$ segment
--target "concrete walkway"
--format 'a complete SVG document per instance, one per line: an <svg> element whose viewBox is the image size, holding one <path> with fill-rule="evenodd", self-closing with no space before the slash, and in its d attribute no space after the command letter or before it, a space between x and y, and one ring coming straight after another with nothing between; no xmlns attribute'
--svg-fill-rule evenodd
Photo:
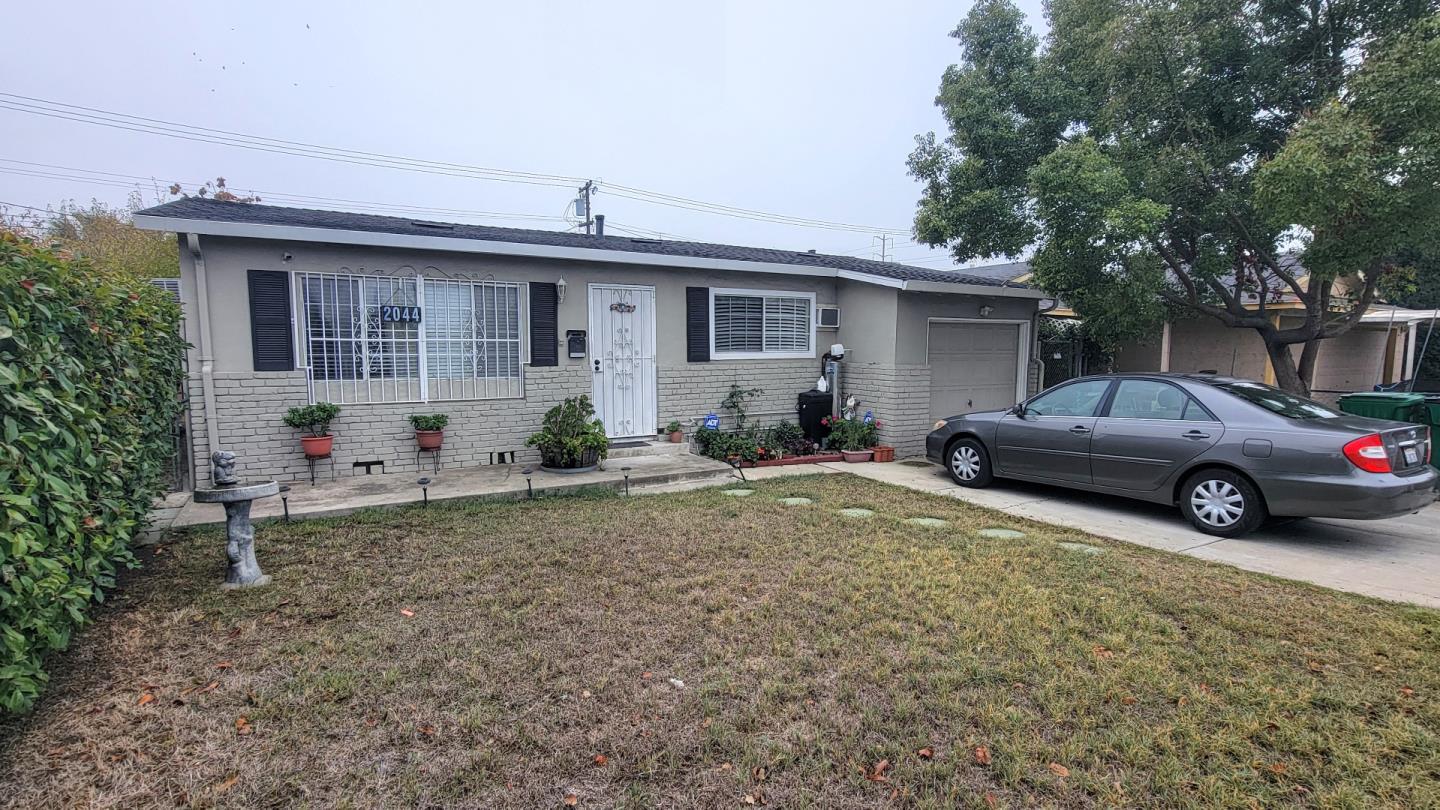
<svg viewBox="0 0 1440 810"><path fill-rule="evenodd" d="M1312 519L1279 523L1238 539L1219 539L1194 531L1176 509L1121 498L1021 482L1001 481L980 490L958 487L940 467L921 461L886 463L805 465L745 471L754 480L807 472L843 472L958 499L1021 517L1068 527L1088 533L1337 589L1386 599L1440 607L1440 503L1415 514L1379 521Z"/></svg>
<svg viewBox="0 0 1440 810"><path fill-rule="evenodd" d="M288 482L292 489L287 494L290 513L293 518L343 515L368 507L389 506L420 502L423 496L416 480L423 475L432 479L428 487L428 498L435 501L472 497L525 497L528 483L522 472L526 464L442 468L440 472L342 475L332 481L322 477L313 487L308 481ZM734 474L729 465L707 458L686 453L610 459L603 470L572 474L548 473L534 466L530 483L536 494L599 486L617 489L625 487L626 466L631 487L638 487L690 483L703 486L723 482ZM224 523L223 506L198 503L187 502L170 523L171 527ZM252 519L282 517L285 506L280 497L270 497L253 502Z"/></svg>

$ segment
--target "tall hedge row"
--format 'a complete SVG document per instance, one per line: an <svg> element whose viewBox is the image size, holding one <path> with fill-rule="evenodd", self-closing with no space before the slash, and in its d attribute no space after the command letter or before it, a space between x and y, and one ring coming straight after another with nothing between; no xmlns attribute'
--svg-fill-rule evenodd
<svg viewBox="0 0 1440 810"><path fill-rule="evenodd" d="M171 426L180 406L177 396L185 345L179 331L180 310L169 294L141 279L108 272L0 230L0 449L0 713L26 711L46 683L45 655L66 648L72 632L86 620L86 613L114 583L117 566L134 564L129 547L162 483L172 449Z"/></svg>

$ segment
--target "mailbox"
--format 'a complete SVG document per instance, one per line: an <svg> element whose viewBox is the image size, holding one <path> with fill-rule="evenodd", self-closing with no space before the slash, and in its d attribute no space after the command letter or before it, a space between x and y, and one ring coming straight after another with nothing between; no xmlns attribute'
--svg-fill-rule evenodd
<svg viewBox="0 0 1440 810"><path fill-rule="evenodd" d="M571 358L583 358L587 355L586 334L586 330L567 330L566 335L567 355Z"/></svg>

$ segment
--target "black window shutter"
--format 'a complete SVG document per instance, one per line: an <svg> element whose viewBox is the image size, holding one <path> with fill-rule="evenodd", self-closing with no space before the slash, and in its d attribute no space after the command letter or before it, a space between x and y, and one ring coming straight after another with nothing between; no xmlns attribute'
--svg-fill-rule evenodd
<svg viewBox="0 0 1440 810"><path fill-rule="evenodd" d="M290 277L288 272L255 270L248 270L248 285L253 359L255 371L294 371L294 352L289 281Z"/></svg>
<svg viewBox="0 0 1440 810"><path fill-rule="evenodd" d="M688 362L706 362L710 360L710 302L709 287L686 287L687 358Z"/></svg>
<svg viewBox="0 0 1440 810"><path fill-rule="evenodd" d="M558 297L556 283L529 282L530 310L530 353L532 366L558 366Z"/></svg>

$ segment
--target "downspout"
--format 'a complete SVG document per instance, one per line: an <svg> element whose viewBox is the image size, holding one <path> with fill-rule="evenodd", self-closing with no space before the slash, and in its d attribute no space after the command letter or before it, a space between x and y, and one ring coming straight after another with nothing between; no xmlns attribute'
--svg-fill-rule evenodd
<svg viewBox="0 0 1440 810"><path fill-rule="evenodd" d="M206 267L198 235L192 232L186 234L188 248L193 256L196 280L197 310L199 329L198 335L204 418L209 453L213 454L220 449L214 380L213 339L210 315Z"/></svg>

